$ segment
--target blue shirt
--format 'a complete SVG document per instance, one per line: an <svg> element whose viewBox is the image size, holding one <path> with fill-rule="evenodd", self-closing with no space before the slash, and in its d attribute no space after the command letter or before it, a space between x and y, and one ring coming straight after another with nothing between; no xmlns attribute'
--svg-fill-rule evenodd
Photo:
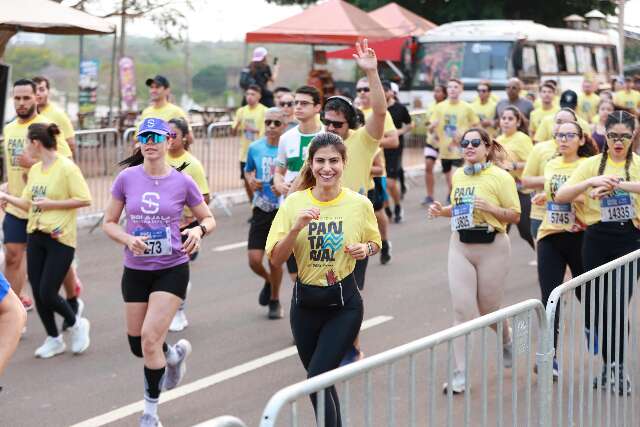
<svg viewBox="0 0 640 427"><path fill-rule="evenodd" d="M1 272L0 275L0 303L8 293L10 289L10 285L3 274Z"/></svg>
<svg viewBox="0 0 640 427"><path fill-rule="evenodd" d="M248 150L247 161L245 167L245 172L251 172L255 171L256 180L262 182L262 189L254 193L253 205L266 212L270 212L279 208L279 199L274 193L272 189L272 179L274 174L276 161L278 150L277 146L270 145L267 141L266 136L251 143Z"/></svg>

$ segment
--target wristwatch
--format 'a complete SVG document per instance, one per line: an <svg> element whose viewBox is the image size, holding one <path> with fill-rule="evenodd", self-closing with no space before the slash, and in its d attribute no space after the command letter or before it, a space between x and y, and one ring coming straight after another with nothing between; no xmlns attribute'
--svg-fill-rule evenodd
<svg viewBox="0 0 640 427"><path fill-rule="evenodd" d="M199 227L202 232L201 238L203 238L207 233L207 229L204 225L200 224L199 223Z"/></svg>

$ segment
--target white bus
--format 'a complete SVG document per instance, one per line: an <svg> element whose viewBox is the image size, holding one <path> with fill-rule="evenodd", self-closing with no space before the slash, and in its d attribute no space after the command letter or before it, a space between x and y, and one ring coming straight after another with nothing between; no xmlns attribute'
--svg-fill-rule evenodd
<svg viewBox="0 0 640 427"><path fill-rule="evenodd" d="M543 80L554 79L558 82L561 90L571 89L579 91L584 73L594 73L602 84L619 74L617 61L615 33L553 28L529 21L519 20L479 20L447 23L427 32L419 38L410 81L406 91L401 92L401 101L414 106L418 98L424 107L431 102L434 85L446 84L449 78L455 77L463 81L465 88L464 99L469 100L475 97L475 88L479 81L488 80L499 98L504 96L504 89L508 78L519 77L526 85L535 87Z"/></svg>

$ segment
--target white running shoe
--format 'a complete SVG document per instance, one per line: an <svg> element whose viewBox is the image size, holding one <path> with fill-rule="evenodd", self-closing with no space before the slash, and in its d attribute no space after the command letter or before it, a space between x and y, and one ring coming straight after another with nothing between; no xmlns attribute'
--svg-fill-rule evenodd
<svg viewBox="0 0 640 427"><path fill-rule="evenodd" d="M188 325L188 321L186 317L185 311L183 309L179 309L174 316L170 325L169 330L172 332L178 332L184 330Z"/></svg>
<svg viewBox="0 0 640 427"><path fill-rule="evenodd" d="M141 416L139 426L142 427L162 427L162 423L160 421L158 417L150 414L145 413Z"/></svg>
<svg viewBox="0 0 640 427"><path fill-rule="evenodd" d="M90 323L87 318L77 317L76 324L68 329L70 334L71 344L71 349L74 354L78 354L82 353L89 347L90 343Z"/></svg>
<svg viewBox="0 0 640 427"><path fill-rule="evenodd" d="M85 307L85 304L81 298L77 298L78 306L78 310L76 315L79 317L82 317Z"/></svg>
<svg viewBox="0 0 640 427"><path fill-rule="evenodd" d="M465 392L466 388L465 376L465 372L458 370L454 370L452 380L452 393L457 394ZM443 393L447 394L449 385L446 381L443 385Z"/></svg>
<svg viewBox="0 0 640 427"><path fill-rule="evenodd" d="M61 334L57 337L46 336L47 337L42 345L36 349L35 353L35 357L45 359L50 358L62 353L66 350L66 346Z"/></svg>
<svg viewBox="0 0 640 427"><path fill-rule="evenodd" d="M163 387L166 390L170 390L178 386L178 385L182 380L186 372L186 360L192 351L192 347L189 341L185 339L181 339L175 344L174 349L178 356L176 363L170 363L167 360L166 371Z"/></svg>

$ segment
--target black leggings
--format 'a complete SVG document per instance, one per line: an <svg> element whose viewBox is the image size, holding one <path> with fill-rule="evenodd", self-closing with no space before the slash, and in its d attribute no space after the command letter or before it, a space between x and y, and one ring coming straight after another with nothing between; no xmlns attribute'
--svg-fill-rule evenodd
<svg viewBox="0 0 640 427"><path fill-rule="evenodd" d="M48 234L37 231L28 235L27 246L27 264L28 278L31 285L37 311L49 337L58 337L58 331L55 321L54 313L60 314L69 325L74 325L76 317L70 305L59 294L63 281L73 261L75 248L65 245L54 239Z"/></svg>
<svg viewBox="0 0 640 427"><path fill-rule="evenodd" d="M533 250L535 248L534 239L531 233L530 215L531 209L531 199L530 194L525 194L518 192L519 199L521 208L520 220L517 227L520 237L528 243Z"/></svg>
<svg viewBox="0 0 640 427"><path fill-rule="evenodd" d="M301 361L310 378L337 368L358 334L363 318L363 304L360 294L356 291L345 303L344 307L337 309L313 309L297 307L295 301L291 301L290 320L292 331ZM325 389L325 427L341 427L341 421L338 394L334 386ZM311 397L315 412L317 410L317 399L315 393Z"/></svg>
<svg viewBox="0 0 640 427"><path fill-rule="evenodd" d="M583 232L574 233L564 232L548 235L537 242L537 265L542 302L546 306L550 295L554 288L562 284L567 265L570 269L573 277L576 277L584 272L582 257ZM554 328L554 348L557 347L557 340L559 328L559 316L560 306L558 305L555 317Z"/></svg>
<svg viewBox="0 0 640 427"><path fill-rule="evenodd" d="M627 309L624 303L624 289L625 277L629 283L626 291L630 301L633 292L631 272L622 266L619 286L615 286L618 278L615 269L611 274L611 287L607 286L609 282L605 274L603 287L604 293L602 302L599 293L599 277L594 282L594 312L595 325L590 326L590 284L584 287L585 326L594 333L598 333L599 312L598 305L603 304L602 337L598 337L598 344L605 363L624 362L624 333L629 324L624 322ZM628 220L624 225L617 223L597 223L588 227L584 235L583 254L583 260L585 271L591 270L640 248L640 231ZM616 314L616 301L619 301L620 310L618 314L620 328L618 337L615 336ZM609 355L607 341L611 332L611 347L613 354ZM607 307L610 302L612 318L608 318ZM616 349L618 353L616 358Z"/></svg>

